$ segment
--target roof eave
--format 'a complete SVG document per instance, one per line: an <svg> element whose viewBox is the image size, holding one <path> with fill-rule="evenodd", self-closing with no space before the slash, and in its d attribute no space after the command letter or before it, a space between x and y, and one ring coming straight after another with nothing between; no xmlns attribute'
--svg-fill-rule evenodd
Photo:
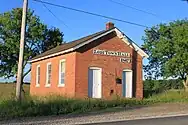
<svg viewBox="0 0 188 125"><path fill-rule="evenodd" d="M115 28L112 29L102 34L100 34L100 35L93 38L84 42L73 47L69 49L56 53L52 54L42 57L28 61L30 63L31 63L42 60L48 58L60 55L66 53L73 51L91 42L97 39L110 33L116 30L115 29Z"/></svg>
<svg viewBox="0 0 188 125"><path fill-rule="evenodd" d="M93 41L110 33L114 31L116 32L117 36L121 39L127 44L131 44L132 46L138 53L139 54L144 58L146 57L147 58L149 57L148 54L143 51L138 45L133 42L128 41L127 37L125 36L123 32L121 32L118 28L114 28L110 30L91 39L77 45L69 49L59 52L52 54L42 57L28 61L30 63L31 63L45 59L56 56L66 53L71 52L87 44L88 44Z"/></svg>
<svg viewBox="0 0 188 125"><path fill-rule="evenodd" d="M131 42L129 41L126 35L125 36L123 32L122 32L117 28L115 28L115 30L117 34L118 37L123 40L126 44L130 45L130 43L135 50L136 52L137 50L138 54L139 54L143 57L141 58L149 58L149 55L136 44L137 43Z"/></svg>

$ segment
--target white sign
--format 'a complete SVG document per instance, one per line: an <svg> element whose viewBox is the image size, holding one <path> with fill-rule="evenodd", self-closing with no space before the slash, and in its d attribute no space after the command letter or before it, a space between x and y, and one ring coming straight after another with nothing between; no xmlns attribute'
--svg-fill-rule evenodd
<svg viewBox="0 0 188 125"><path fill-rule="evenodd" d="M124 58L120 58L120 62L125 63L131 63L130 53L124 52L113 51L103 50L93 50L93 54L102 55L113 56L117 56L122 57Z"/></svg>
<svg viewBox="0 0 188 125"><path fill-rule="evenodd" d="M125 63L131 63L131 59L129 58L120 58L120 62Z"/></svg>
<svg viewBox="0 0 188 125"><path fill-rule="evenodd" d="M126 57L130 57L130 53L124 52L113 51L103 50L93 50L93 54L103 55L114 56Z"/></svg>

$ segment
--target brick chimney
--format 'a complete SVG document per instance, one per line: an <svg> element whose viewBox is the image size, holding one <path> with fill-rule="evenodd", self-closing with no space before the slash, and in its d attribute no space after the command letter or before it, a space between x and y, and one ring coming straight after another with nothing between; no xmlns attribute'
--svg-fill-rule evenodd
<svg viewBox="0 0 188 125"><path fill-rule="evenodd" d="M107 22L106 25L106 30L108 30L114 27L114 23L110 22Z"/></svg>

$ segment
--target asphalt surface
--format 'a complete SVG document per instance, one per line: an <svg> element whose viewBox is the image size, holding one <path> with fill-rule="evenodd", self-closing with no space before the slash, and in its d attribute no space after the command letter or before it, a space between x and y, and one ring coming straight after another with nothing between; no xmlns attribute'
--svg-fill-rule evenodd
<svg viewBox="0 0 188 125"><path fill-rule="evenodd" d="M133 120L126 121L112 122L103 123L89 124L86 125L188 125L188 116L174 116L176 117L162 118L157 118L149 119Z"/></svg>
<svg viewBox="0 0 188 125"><path fill-rule="evenodd" d="M77 124L100 125L188 125L188 107L187 103L175 103L171 104L162 104L150 106L133 108L134 109L127 109L121 108L117 110L116 108L114 113L114 109L109 112L92 112L84 114L71 115L53 116L49 116L29 117L9 120L5 120L1 121L0 119L0 125L70 125ZM136 120L136 119L140 119L141 120Z"/></svg>

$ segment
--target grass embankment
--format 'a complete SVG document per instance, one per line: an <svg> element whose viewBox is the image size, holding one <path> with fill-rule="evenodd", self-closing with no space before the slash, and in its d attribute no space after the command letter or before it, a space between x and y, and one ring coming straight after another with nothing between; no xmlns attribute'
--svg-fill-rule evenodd
<svg viewBox="0 0 188 125"><path fill-rule="evenodd" d="M142 100L130 99L116 98L112 100L102 100L88 99L82 100L58 97L59 96L51 97L46 97L45 99L29 98L24 101L20 104L19 102L13 100L4 100L0 102L0 119L13 118L19 117L36 116L58 115L67 114L83 113L84 112L97 111L115 107L122 107L126 109L127 107L131 107L149 105L159 103L181 102L188 102L188 93L183 91L169 91L161 94L156 95Z"/></svg>

